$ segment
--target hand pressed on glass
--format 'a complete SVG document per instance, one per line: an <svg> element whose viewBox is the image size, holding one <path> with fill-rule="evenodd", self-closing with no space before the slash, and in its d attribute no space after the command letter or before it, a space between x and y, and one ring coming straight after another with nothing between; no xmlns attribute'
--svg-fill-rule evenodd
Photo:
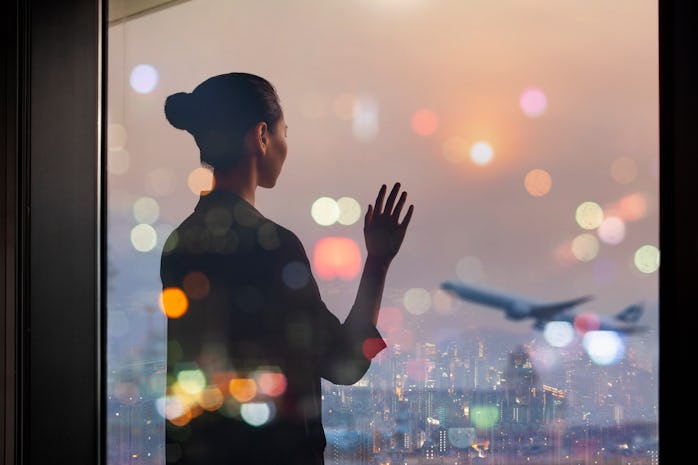
<svg viewBox="0 0 698 465"><path fill-rule="evenodd" d="M413 214L414 206L410 205L402 221L399 220L408 195L404 190L396 203L401 183L395 183L383 206L383 202L387 189L385 184L380 189L374 205L369 205L365 216L364 233L368 256L382 260L388 263L393 259L399 250L403 241L407 227Z"/></svg>

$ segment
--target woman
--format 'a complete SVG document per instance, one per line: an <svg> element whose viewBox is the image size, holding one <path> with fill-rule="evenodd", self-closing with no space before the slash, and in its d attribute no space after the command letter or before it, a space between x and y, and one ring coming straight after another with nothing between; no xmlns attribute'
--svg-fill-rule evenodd
<svg viewBox="0 0 698 465"><path fill-rule="evenodd" d="M201 197L193 213L172 233L165 245L161 262L163 301L168 318L168 385L167 462L182 464L322 464L326 441L321 422L321 377L338 384L354 384L369 368L371 359L386 346L375 326L387 272L401 245L413 211L411 205L400 222L407 195L396 183L388 195L385 184L381 187L374 205L368 205L364 227L367 256L355 302L343 324L323 304L302 244L293 233L263 216L254 206L256 187L274 187L287 154L286 126L276 91L266 79L246 73L230 73L209 78L192 92L169 95L164 108L169 123L192 134L201 153L201 162L213 169L213 189ZM169 311L168 305L178 307L180 315Z"/></svg>

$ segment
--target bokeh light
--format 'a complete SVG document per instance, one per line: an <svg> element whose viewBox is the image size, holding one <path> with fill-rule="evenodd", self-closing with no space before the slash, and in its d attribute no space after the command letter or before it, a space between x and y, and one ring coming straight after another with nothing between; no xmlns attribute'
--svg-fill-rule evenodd
<svg viewBox="0 0 698 465"><path fill-rule="evenodd" d="M126 145L127 141L127 132L124 126L120 124L116 123L109 123L107 130L107 145L109 151L119 151L124 149Z"/></svg>
<svg viewBox="0 0 698 465"><path fill-rule="evenodd" d="M609 215L617 216L625 221L636 221L643 218L647 215L647 209L648 201L645 195L641 193L633 193L625 196L611 205L606 209Z"/></svg>
<svg viewBox="0 0 698 465"><path fill-rule="evenodd" d="M470 447L476 440L476 433L474 428L464 427L449 427L447 435L448 435L448 439L452 446L458 448L462 449L466 449Z"/></svg>
<svg viewBox="0 0 698 465"><path fill-rule="evenodd" d="M156 168L145 175L145 184L148 190L154 195L163 196L171 194L174 191L176 182L175 174L171 170L164 168Z"/></svg>
<svg viewBox="0 0 698 465"><path fill-rule="evenodd" d="M584 312L579 314L575 316L573 323L574 328L578 334L584 334L591 331L595 331L600 328L601 322L599 316L593 313Z"/></svg>
<svg viewBox="0 0 698 465"><path fill-rule="evenodd" d="M292 261L284 266L282 270L282 280L286 286L292 289L300 289L304 287L308 284L310 277L310 273L306 265L298 261Z"/></svg>
<svg viewBox="0 0 698 465"><path fill-rule="evenodd" d="M133 205L133 216L139 223L152 224L159 218L159 205L157 201L150 197L140 197Z"/></svg>
<svg viewBox="0 0 698 465"><path fill-rule="evenodd" d="M457 136L453 136L446 139L443 144L442 149L443 156L448 160L454 163L461 163L468 157L469 151L468 142L464 138Z"/></svg>
<svg viewBox="0 0 698 465"><path fill-rule="evenodd" d="M563 321L550 321L544 326L543 336L547 343L554 347L562 348L567 346L574 340L575 334L574 327L569 322Z"/></svg>
<svg viewBox="0 0 698 465"><path fill-rule="evenodd" d="M416 111L413 115L411 121L411 125L413 130L417 135L424 136L432 135L438 127L438 117L432 110L424 108Z"/></svg>
<svg viewBox="0 0 698 465"><path fill-rule="evenodd" d="M286 377L283 373L275 372L265 372L257 375L257 384L261 393L272 397L277 397L281 395L286 391L287 385L287 381Z"/></svg>
<svg viewBox="0 0 698 465"><path fill-rule="evenodd" d="M216 411L223 405L224 397L220 389L216 386L212 386L204 389L200 392L198 401L200 406L204 409L210 411Z"/></svg>
<svg viewBox="0 0 698 465"><path fill-rule="evenodd" d="M267 250L275 250L281 245L281 241L278 234L278 228L274 223L270 222L266 222L259 227L257 231L257 240L261 247Z"/></svg>
<svg viewBox="0 0 698 465"><path fill-rule="evenodd" d="M321 197L314 201L311 207L311 216L316 223L322 226L328 226L334 224L340 218L340 208L337 202L333 199L329 197Z"/></svg>
<svg viewBox="0 0 698 465"><path fill-rule="evenodd" d="M656 272L660 265L660 251L656 246L650 245L644 245L637 249L634 255L634 264L639 271L646 274L650 274Z"/></svg>
<svg viewBox="0 0 698 465"><path fill-rule="evenodd" d="M133 68L130 74L129 82L133 90L139 93L144 94L152 92L158 83L159 78L158 71L152 65L146 64L139 64Z"/></svg>
<svg viewBox="0 0 698 465"><path fill-rule="evenodd" d="M492 405L480 405L476 406L471 406L470 411L470 416L473 426L479 429L490 429L497 423L499 416L499 411L497 407Z"/></svg>
<svg viewBox="0 0 698 465"><path fill-rule="evenodd" d="M250 378L234 378L229 381L228 388L231 395L239 402L246 402L251 400L257 395L257 384L255 380Z"/></svg>
<svg viewBox="0 0 698 465"><path fill-rule="evenodd" d="M572 240L571 247L572 253L577 260L584 262L588 262L593 260L598 256L599 250L599 240L593 235L588 233L584 233L579 235Z"/></svg>
<svg viewBox="0 0 698 465"><path fill-rule="evenodd" d="M339 119L343 120L348 121L352 119L354 114L354 107L356 102L356 98L353 94L349 93L343 93L336 96L334 100L332 105L334 113Z"/></svg>
<svg viewBox="0 0 698 465"><path fill-rule="evenodd" d="M547 100L546 96L542 90L536 87L527 87L521 94L519 100L520 107L525 115L529 117L538 117L545 113L547 106Z"/></svg>
<svg viewBox="0 0 698 465"><path fill-rule="evenodd" d="M635 180L637 176L638 170L637 164L634 159L627 157L621 157L613 160L611 167L611 175L614 180L615 181L620 184L628 184Z"/></svg>
<svg viewBox="0 0 698 465"><path fill-rule="evenodd" d="M482 262L479 258L472 256L465 256L458 261L456 265L456 273L459 279L466 282L478 282L484 277L484 267Z"/></svg>
<svg viewBox="0 0 698 465"><path fill-rule="evenodd" d="M377 324L377 328L382 332L388 333L391 331L401 328L404 318L402 310L397 307L384 307L380 309Z"/></svg>
<svg viewBox="0 0 698 465"><path fill-rule="evenodd" d="M526 174L524 181L524 185L526 190L531 196L538 197L546 195L550 191L552 183L551 177L547 171L542 169L533 169Z"/></svg>
<svg viewBox="0 0 698 465"><path fill-rule="evenodd" d="M177 396L169 395L158 398L155 403L156 409L160 416L169 420L183 416L187 410L181 399Z"/></svg>
<svg viewBox="0 0 698 465"><path fill-rule="evenodd" d="M625 237L626 228L625 227L625 223L619 217L612 216L604 218L604 219L598 228L597 233L602 242L609 244L618 244L622 242Z"/></svg>
<svg viewBox="0 0 698 465"><path fill-rule="evenodd" d="M489 164L492 160L494 155L494 151L492 146L489 143L482 141L474 143L470 150L470 157L473 162L477 165L482 166Z"/></svg>
<svg viewBox="0 0 698 465"><path fill-rule="evenodd" d="M180 288L174 287L167 287L160 293L159 302L159 307L168 318L179 318L185 314L188 308L188 300L185 293Z"/></svg>
<svg viewBox="0 0 698 465"><path fill-rule="evenodd" d="M130 238L132 246L137 250L141 252L149 252L157 245L157 234L154 228L148 224L137 224L131 231Z"/></svg>
<svg viewBox="0 0 698 465"><path fill-rule="evenodd" d="M318 241L314 247L313 256L313 266L320 278L326 280L331 280L336 278L340 278L344 280L350 280L356 277L360 272L362 260L360 249L356 242L350 238L340 237L327 237Z"/></svg>
<svg viewBox="0 0 698 465"><path fill-rule="evenodd" d="M442 289L435 289L432 294L431 299L434 310L439 313L445 315L454 313L455 307L455 300L451 294Z"/></svg>
<svg viewBox="0 0 698 465"><path fill-rule="evenodd" d="M338 199L336 203L339 208L340 213L337 222L343 225L353 225L361 218L361 206L356 199L349 197L343 197Z"/></svg>
<svg viewBox="0 0 698 465"><path fill-rule="evenodd" d="M421 288L411 288L406 291L403 297L403 304L408 312L414 315L419 315L423 314L429 310L432 303L431 298L431 294L428 290Z"/></svg>
<svg viewBox="0 0 698 465"><path fill-rule="evenodd" d="M198 196L210 192L213 188L213 174L210 169L202 167L198 167L189 174L187 181L188 186L193 193Z"/></svg>
<svg viewBox="0 0 698 465"><path fill-rule="evenodd" d="M244 403L240 409L240 415L245 422L252 426L261 426L270 421L273 417L273 405L267 402Z"/></svg>
<svg viewBox="0 0 698 465"><path fill-rule="evenodd" d="M596 203L592 201L585 201L576 208L575 218L579 226L589 230L596 229L602 223L604 216L603 209Z"/></svg>
<svg viewBox="0 0 698 465"><path fill-rule="evenodd" d="M356 139L362 141L368 141L372 140L377 136L379 128L379 108L376 101L367 97L363 97L356 100L353 109L353 123L352 130Z"/></svg>
<svg viewBox="0 0 698 465"><path fill-rule="evenodd" d="M625 353L625 343L618 333L611 331L590 331L585 334L582 341L583 347L593 363L604 366L616 364L622 359Z"/></svg>
<svg viewBox="0 0 698 465"><path fill-rule="evenodd" d="M208 295L210 288L210 284L208 279L204 273L197 271L191 271L182 280L183 289L188 297L191 299L202 299Z"/></svg>
<svg viewBox="0 0 698 465"><path fill-rule="evenodd" d="M130 166L130 156L128 152L124 149L117 150L109 150L107 157L107 170L109 174L117 175L121 175L126 173Z"/></svg>
<svg viewBox="0 0 698 465"><path fill-rule="evenodd" d="M222 207L214 207L207 212L204 218L206 229L215 236L223 236L228 233L233 222L233 218L229 209Z"/></svg>
<svg viewBox="0 0 698 465"><path fill-rule="evenodd" d="M197 395L203 390L206 385L206 380L202 371L198 369L192 370L182 370L177 375L177 382L182 390L188 394Z"/></svg>

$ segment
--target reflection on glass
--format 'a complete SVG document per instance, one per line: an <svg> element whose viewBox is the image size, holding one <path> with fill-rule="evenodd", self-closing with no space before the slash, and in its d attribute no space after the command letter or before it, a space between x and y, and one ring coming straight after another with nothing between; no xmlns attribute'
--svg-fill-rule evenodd
<svg viewBox="0 0 698 465"><path fill-rule="evenodd" d="M657 304L660 253L658 246L656 1L584 2L451 2L363 0L352 2L221 2L191 0L113 25L109 28L108 229L110 275L108 285L108 464L165 464L164 418L179 422L185 435L187 421L203 409L241 417L251 425L263 425L277 416L272 403L236 401L258 390L273 398L286 384L272 368L239 379L232 374L203 386L195 370L181 371L180 396L165 397L166 318L185 314L192 299L205 297L210 284L204 274L189 275L181 288L160 289L159 256L181 239L169 234L212 184L211 171L197 164L198 154L188 135L170 129L162 113L165 96L222 72L249 71L278 83L291 143L285 172L273 197L260 192L260 208L304 238L326 304L337 313L351 306L362 260L361 210L374 196L374 173L396 173L420 209L394 271L390 272L377 327L390 346L377 357L367 375L352 387L323 383L323 417L328 443L325 453L326 464L480 464L513 463L572 464L658 463L657 430L658 367ZM550 302L587 294L595 297L562 319L537 328L504 318L503 313L438 291L444 280L474 282ZM290 289L304 286L310 276L302 263L290 263L281 278ZM633 321L647 330L631 334L602 330L601 324ZM225 230L227 222L247 220L213 212L207 220L211 231ZM260 228L256 240L269 251L278 246L277 231ZM240 238L211 235L209 247L236 248ZM314 206L321 192L327 205Z"/></svg>

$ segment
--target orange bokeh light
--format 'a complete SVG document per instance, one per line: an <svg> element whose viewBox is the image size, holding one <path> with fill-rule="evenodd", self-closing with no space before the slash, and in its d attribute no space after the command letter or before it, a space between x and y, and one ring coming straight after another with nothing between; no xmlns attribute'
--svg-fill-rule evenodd
<svg viewBox="0 0 698 465"><path fill-rule="evenodd" d="M362 259L359 247L352 239L340 237L326 237L317 242L314 249L313 258L313 265L320 279L331 280L338 277L345 280L350 280L356 277L360 273Z"/></svg>
<svg viewBox="0 0 698 465"><path fill-rule="evenodd" d="M257 393L257 385L254 379L246 378L232 378L229 383L229 392L238 402L246 402L253 399Z"/></svg>
<svg viewBox="0 0 698 465"><path fill-rule="evenodd" d="M184 315L188 308L188 300L184 292L180 288L174 287L170 287L163 290L160 295L159 302L160 307L164 314L169 318L178 318Z"/></svg>

